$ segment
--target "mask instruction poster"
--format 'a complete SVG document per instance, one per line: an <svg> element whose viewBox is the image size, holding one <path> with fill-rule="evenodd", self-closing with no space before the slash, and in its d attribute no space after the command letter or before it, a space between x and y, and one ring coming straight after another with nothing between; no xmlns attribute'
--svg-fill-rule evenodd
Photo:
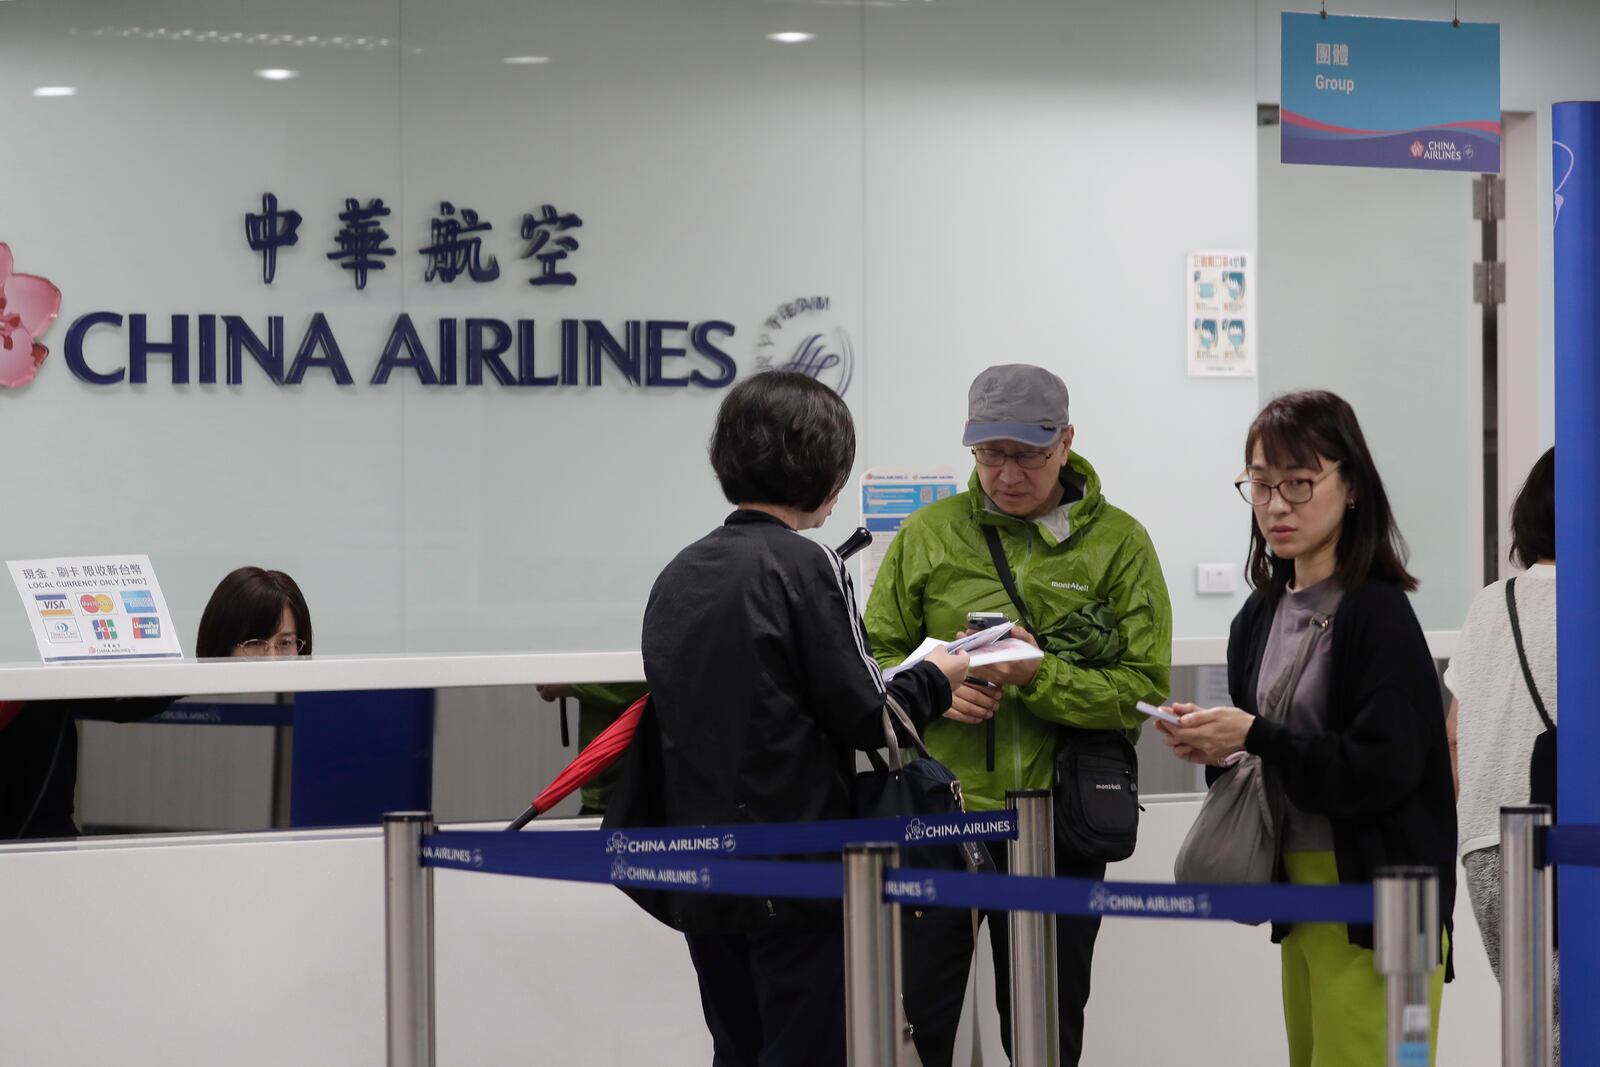
<svg viewBox="0 0 1600 1067"><path fill-rule="evenodd" d="M1252 254L1242 251L1204 251L1190 253L1187 261L1185 326L1188 334L1187 374L1192 377L1232 377L1245 378L1257 376Z"/></svg>
<svg viewBox="0 0 1600 1067"><path fill-rule="evenodd" d="M124 555L17 561L6 562L21 597L43 660L51 662L133 659L182 658L182 652L173 622L148 556Z"/></svg>
<svg viewBox="0 0 1600 1067"><path fill-rule="evenodd" d="M901 469L873 469L865 472L861 479L862 524L872 535L872 541L865 550L862 575L863 601L869 596L880 566L890 544L906 518L922 506L954 495L961 490L954 471L947 467L937 467L924 472Z"/></svg>

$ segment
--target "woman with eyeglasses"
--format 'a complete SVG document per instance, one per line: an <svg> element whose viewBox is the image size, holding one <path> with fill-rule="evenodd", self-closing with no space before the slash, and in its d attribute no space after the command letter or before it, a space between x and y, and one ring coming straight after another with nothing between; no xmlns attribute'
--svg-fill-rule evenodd
<svg viewBox="0 0 1600 1067"><path fill-rule="evenodd" d="M80 832L74 816L78 761L78 719L127 723L144 720L161 713L174 701L172 697L15 702L0 701L0 840L74 837ZM309 656L312 646L312 626L306 602L294 580L286 574L251 566L237 569L224 578L213 593L202 615L195 647L199 658Z"/></svg>
<svg viewBox="0 0 1600 1067"><path fill-rule="evenodd" d="M231 572L216 587L202 614L197 634L196 655L201 658L254 657L285 657L311 654L313 633L309 609L298 585L287 573L247 565Z"/></svg>
<svg viewBox="0 0 1600 1067"><path fill-rule="evenodd" d="M1407 596L1418 584L1406 568L1406 546L1395 524L1384 487L1352 408L1332 392L1312 391L1279 396L1261 411L1246 434L1244 471L1235 486L1253 510L1247 572L1254 591L1231 625L1227 656L1231 708L1175 704L1181 725L1156 724L1177 756L1206 766L1212 784L1247 755L1259 758L1269 795L1279 802L1276 826L1277 880L1301 884L1370 883L1381 867L1422 864L1437 871L1445 956L1455 891L1455 808L1443 702L1432 657ZM1385 980L1375 971L1371 925L1273 924L1272 940L1281 945L1283 1001L1291 1067L1352 1067L1385 1062ZM1446 965L1432 975L1430 1035L1435 1035Z"/></svg>

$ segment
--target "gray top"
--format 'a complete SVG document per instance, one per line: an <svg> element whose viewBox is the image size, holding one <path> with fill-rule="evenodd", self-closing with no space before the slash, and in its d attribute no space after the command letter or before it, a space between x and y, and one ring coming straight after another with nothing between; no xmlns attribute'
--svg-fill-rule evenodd
<svg viewBox="0 0 1600 1067"><path fill-rule="evenodd" d="M1332 648L1332 627L1318 640L1302 674L1286 716L1278 709L1289 675L1311 628L1334 615L1343 593L1331 577L1303 590L1286 589L1276 608L1258 677L1258 711L1281 721L1298 732L1313 733L1326 731ZM1334 848L1331 825L1325 816L1304 813L1285 800L1285 821L1280 839L1282 851L1330 851Z"/></svg>

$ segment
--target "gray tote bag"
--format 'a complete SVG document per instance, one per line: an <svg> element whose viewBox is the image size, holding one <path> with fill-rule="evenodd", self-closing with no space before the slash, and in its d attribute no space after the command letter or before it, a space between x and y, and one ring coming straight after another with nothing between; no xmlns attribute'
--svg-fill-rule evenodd
<svg viewBox="0 0 1600 1067"><path fill-rule="evenodd" d="M1176 858L1173 871L1177 882L1233 884L1270 883L1275 877L1279 856L1279 837L1285 801L1281 787L1271 780L1259 757L1248 754L1213 784ZM1261 712L1272 721L1285 721L1301 676L1318 642L1326 638L1330 619L1318 616L1308 631L1287 676L1279 699Z"/></svg>

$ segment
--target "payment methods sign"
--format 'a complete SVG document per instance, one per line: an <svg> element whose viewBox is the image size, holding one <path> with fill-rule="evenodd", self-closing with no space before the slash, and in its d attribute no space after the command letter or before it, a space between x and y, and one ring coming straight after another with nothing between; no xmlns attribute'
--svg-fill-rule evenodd
<svg viewBox="0 0 1600 1067"><path fill-rule="evenodd" d="M130 659L182 658L182 651L149 557L128 555L11 561L7 564L27 611L42 660L49 662Z"/></svg>

